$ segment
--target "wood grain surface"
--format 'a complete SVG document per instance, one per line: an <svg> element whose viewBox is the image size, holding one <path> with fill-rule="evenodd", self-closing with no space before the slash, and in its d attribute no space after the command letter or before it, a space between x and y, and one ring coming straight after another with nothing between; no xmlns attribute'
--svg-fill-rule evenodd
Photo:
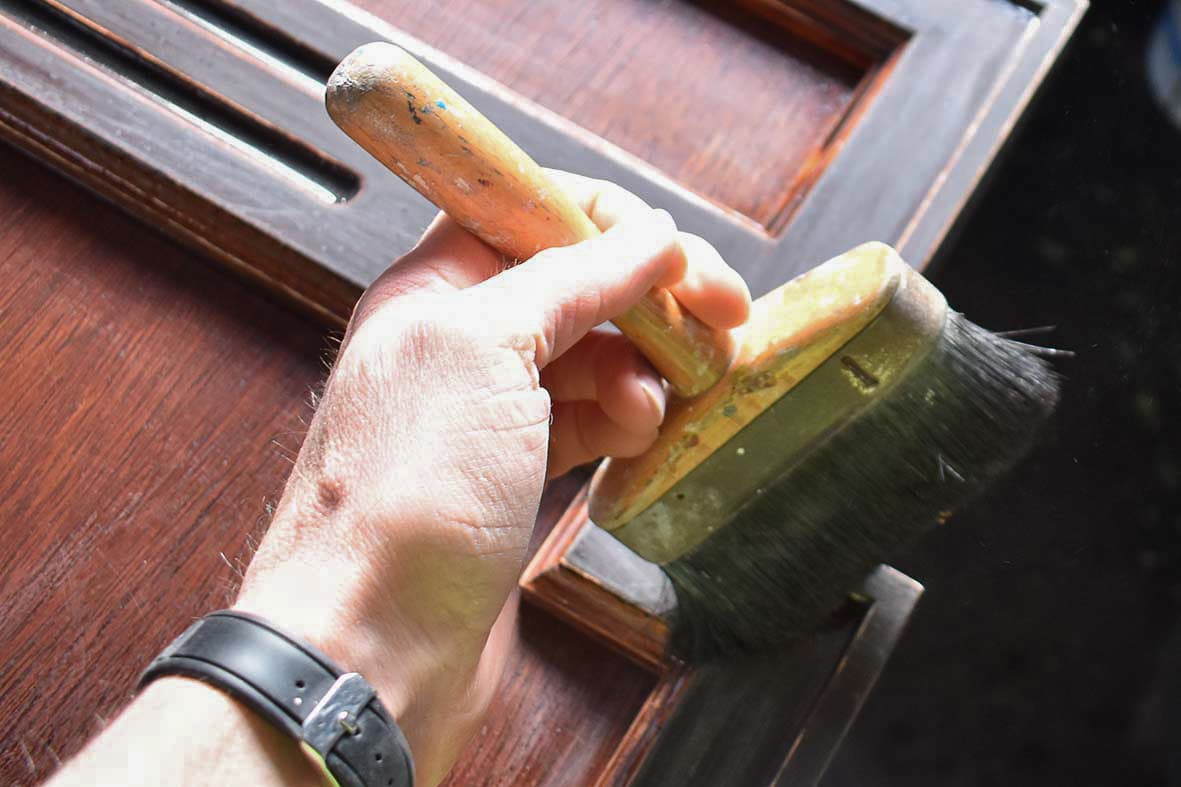
<svg viewBox="0 0 1181 787"><path fill-rule="evenodd" d="M309 390L320 382L329 345L321 330L259 296L9 148L0 148L0 359L5 370L0 385L0 635L0 785L38 784L121 709L142 667L195 616L227 604L266 522L266 501L275 501L302 437ZM653 685L653 677L534 609L522 615L521 639L492 714L450 784L582 784L608 759ZM583 479L574 478L547 493L545 516L556 518Z"/></svg>
<svg viewBox="0 0 1181 787"><path fill-rule="evenodd" d="M0 429L0 785L37 783L121 707L142 664L194 616L225 603L265 521L265 501L277 495L302 432L307 391L322 377L323 333L41 169L0 148L0 356L5 360ZM458 68L456 86L539 160L618 181L673 212L681 226L710 238L759 293L865 239L895 241L914 265L924 265L1077 20L1082 1L841 0L587 0L464 0L435 4L365 0L360 5L651 163L668 178ZM401 34L333 3L283 0L124 0L0 0L0 133L164 230L256 279L278 297L339 323L361 287L413 240L433 211L329 125L317 89L328 67L359 43ZM759 682L721 674L692 696L706 698L675 719L646 673L535 608L523 613L520 645L487 724L450 783L580 785L617 774L639 775L660 719L672 719L675 735L660 736L646 783L657 784L708 748L689 734L715 703L713 692L762 700ZM700 730L725 749L695 773L718 782L731 738L762 734L720 716ZM551 488L542 520L559 517L577 484ZM820 160L802 151L822 148L853 100L859 108ZM784 708L808 699L804 691L779 697ZM751 744L774 756L780 737ZM752 705L739 701L726 706L740 720ZM884 57L893 71L872 74Z"/></svg>
<svg viewBox="0 0 1181 787"><path fill-rule="evenodd" d="M815 176L771 228L701 197L640 158L513 92L401 31L397 4L370 4L387 22L339 0L142 0L0 0L0 133L144 218L331 322L342 323L359 288L370 283L394 255L409 248L434 212L429 204L335 129L322 110L322 85L331 66L359 45L381 39L404 44L541 162L617 182L672 213L680 227L710 240L758 294L863 241L889 241L917 268L925 266L1077 20L1086 0L1049 0L1038 5L976 0L734 0L767 21L760 26L817 46L869 73L859 84L856 106L804 167ZM577 45L569 57L616 63L616 69L592 75L545 62L545 83L564 84L572 95L637 79L615 50L633 27L609 34L593 26L597 53ZM560 35L535 31L555 6L577 10L581 5L527 0L505 36ZM660 14L696 9L689 0L648 3L613 0ZM652 140L678 133L659 110L643 116ZM786 140L773 137L745 149L755 168ZM694 57L683 57L684 83L691 83L700 67ZM446 32L479 38L484 28L472 22ZM742 116L715 112L713 122L732 125ZM724 15L708 13L701 19L727 26ZM631 17L604 14L603 25ZM531 49L510 53L525 64Z"/></svg>
<svg viewBox="0 0 1181 787"><path fill-rule="evenodd" d="M445 782L448 787L581 787L594 783L627 732L656 683L655 677L618 655L585 638L563 622L528 604L522 608L519 648L510 662L491 713Z"/></svg>
<svg viewBox="0 0 1181 787"><path fill-rule="evenodd" d="M412 0L361 0L357 4L650 163L687 188L770 227L792 202L795 195L814 175L809 163L849 106L866 69L836 57L735 2L704 1L589 0L573 3L544 0L468 0L427 4Z"/></svg>
<svg viewBox="0 0 1181 787"><path fill-rule="evenodd" d="M526 598L538 606L567 621L590 636L601 639L645 668L655 673L663 673L670 665L666 658L669 624L661 614L676 602L666 598L663 610L657 605L643 603L640 592L626 593L635 586L626 580L613 582L604 571L596 575L584 570L570 550L587 524L587 497L584 489L561 515L524 570L519 585ZM605 546L613 550L597 550L591 545L592 565L610 563L622 546L610 540ZM617 563L616 568L626 567Z"/></svg>
<svg viewBox="0 0 1181 787"><path fill-rule="evenodd" d="M0 560L0 644L0 784L31 784L41 780L121 708L138 673L156 651L198 614L226 604L265 522L265 502L279 493L300 434L309 389L323 373L317 356L327 346L321 333L257 297L245 296L230 278L190 262L185 252L5 147L0 153L0 358L6 373L0 378Z"/></svg>

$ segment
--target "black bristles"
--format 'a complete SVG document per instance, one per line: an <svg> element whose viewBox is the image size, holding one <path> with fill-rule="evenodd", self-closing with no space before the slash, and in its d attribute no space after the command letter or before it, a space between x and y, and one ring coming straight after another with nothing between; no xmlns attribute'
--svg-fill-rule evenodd
<svg viewBox="0 0 1181 787"><path fill-rule="evenodd" d="M663 567L677 589L678 605L671 647L682 658L701 659L732 649L755 650L787 641L824 621L871 568L941 522L1010 467L1029 449L1039 425L1052 413L1057 400L1057 377L1047 364L1025 346L990 333L956 315L950 315L944 332L928 355L894 389L814 451L770 489L747 504L734 519L689 554Z"/></svg>

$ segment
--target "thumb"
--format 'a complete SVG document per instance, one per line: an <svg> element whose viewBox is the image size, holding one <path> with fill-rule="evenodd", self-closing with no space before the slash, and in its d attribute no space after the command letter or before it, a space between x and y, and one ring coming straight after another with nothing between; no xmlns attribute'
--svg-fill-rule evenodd
<svg viewBox="0 0 1181 787"><path fill-rule="evenodd" d="M571 246L544 250L529 260L463 292L464 296L478 299L475 308L504 319L513 330L531 334L535 341L537 367L542 368L563 353L596 326L626 311L654 287L673 285L685 275L687 262L674 221L665 210L649 210L627 218L598 237Z"/></svg>

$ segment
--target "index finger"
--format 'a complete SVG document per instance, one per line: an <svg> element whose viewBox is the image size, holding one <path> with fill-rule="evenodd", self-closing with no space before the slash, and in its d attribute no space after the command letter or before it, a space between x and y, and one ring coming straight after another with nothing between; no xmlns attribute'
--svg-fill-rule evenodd
<svg viewBox="0 0 1181 787"><path fill-rule="evenodd" d="M612 182L588 177L552 168L544 168L546 173L579 205L601 232L605 231L629 216L650 211L651 207L636 195Z"/></svg>
<svg viewBox="0 0 1181 787"><path fill-rule="evenodd" d="M729 329L743 324L749 316L751 301L750 292L741 276L727 264L713 246L699 236L680 231L679 242L687 261L687 274L682 280L669 288L678 302L701 321L714 328ZM546 173L582 208L601 231L605 231L630 215L635 215L651 209L641 198L614 183L555 169L546 169Z"/></svg>

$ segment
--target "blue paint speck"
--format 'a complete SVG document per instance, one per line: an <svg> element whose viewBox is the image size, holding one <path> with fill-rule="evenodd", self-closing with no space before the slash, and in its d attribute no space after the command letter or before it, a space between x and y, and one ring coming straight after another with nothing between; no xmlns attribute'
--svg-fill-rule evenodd
<svg viewBox="0 0 1181 787"><path fill-rule="evenodd" d="M444 102L445 101L439 100L436 101L436 106L442 110L446 110L446 106Z"/></svg>

